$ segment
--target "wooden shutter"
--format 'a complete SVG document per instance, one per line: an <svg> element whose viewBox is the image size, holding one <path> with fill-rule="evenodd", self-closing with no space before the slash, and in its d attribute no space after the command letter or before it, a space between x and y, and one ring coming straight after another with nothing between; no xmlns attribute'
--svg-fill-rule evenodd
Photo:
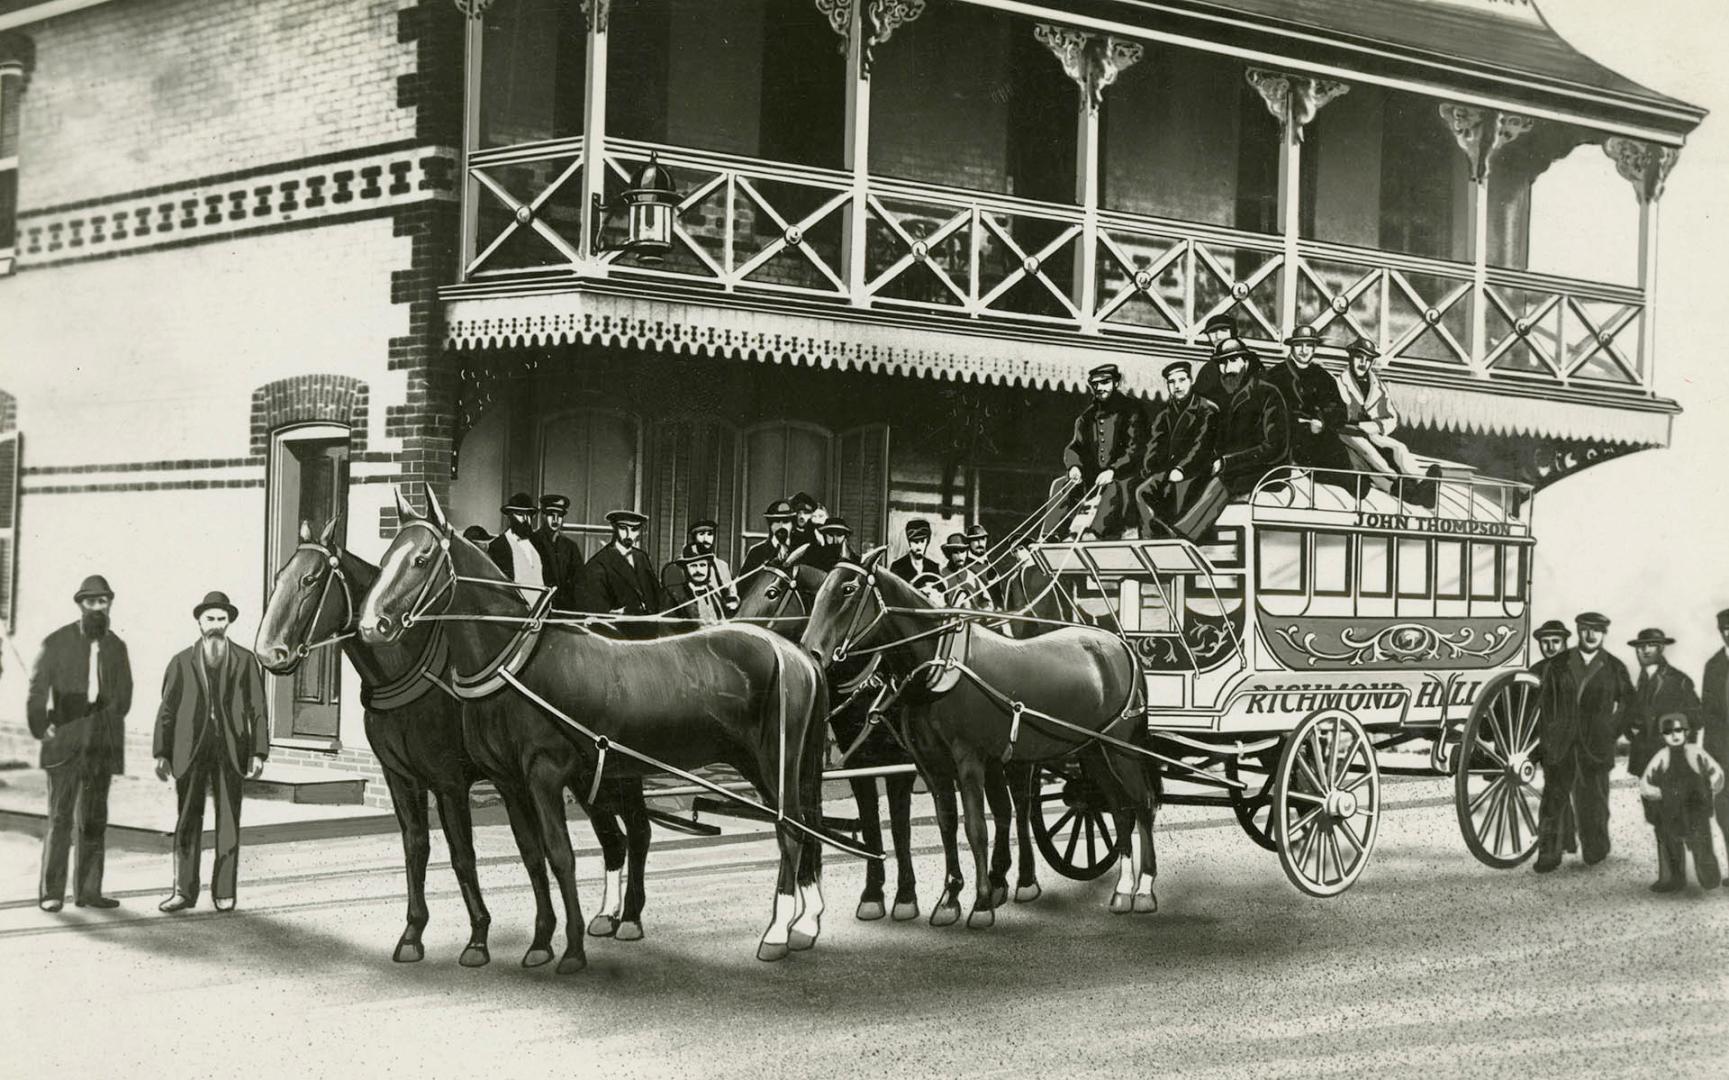
<svg viewBox="0 0 1729 1080"><path fill-rule="evenodd" d="M20 432L0 433L0 621L9 632L15 629L16 607L15 591L17 580L17 518L20 479L22 470L21 457L22 442Z"/></svg>
<svg viewBox="0 0 1729 1080"><path fill-rule="evenodd" d="M722 557L731 558L731 541L736 510L737 432L729 426L703 419L660 420L655 427L655 487L651 496L657 549L663 553L662 564L679 555L693 521L712 516L718 523L716 546Z"/></svg>
<svg viewBox="0 0 1729 1080"><path fill-rule="evenodd" d="M836 505L838 512L847 519L853 531L853 549L861 553L884 543L887 529L889 427L885 424L871 424L842 433L836 440Z"/></svg>

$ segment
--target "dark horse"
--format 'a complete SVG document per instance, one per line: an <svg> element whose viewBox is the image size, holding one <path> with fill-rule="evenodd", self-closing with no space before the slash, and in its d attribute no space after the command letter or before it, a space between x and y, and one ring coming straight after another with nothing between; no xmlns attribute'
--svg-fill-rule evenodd
<svg viewBox="0 0 1729 1080"><path fill-rule="evenodd" d="M1111 906L1117 912L1154 910L1151 830L1158 791L1141 756L1041 719L1038 713L1139 746L1144 741L1142 673L1133 652L1118 637L1092 627L1066 626L1025 641L1007 637L973 620L958 620L952 635L932 633L949 617L934 613L929 599L878 563L879 551L860 564L840 564L819 590L802 643L814 655L842 660L859 648L884 648L884 667L902 686L907 710L903 728L923 774L946 787L957 783L965 803L967 839L975 860L976 898L968 925L990 926L997 901L990 879L983 814L990 761L1043 762L1080 754L1081 765L1114 806L1120 834L1133 833L1132 856L1124 856ZM945 848L954 866L957 824L952 795L935 803Z"/></svg>
<svg viewBox="0 0 1729 1080"><path fill-rule="evenodd" d="M315 542L303 523L298 547L278 573L256 639L257 654L268 671L291 676L313 649L339 644L361 678L367 738L385 774L403 838L409 896L407 924L394 954L397 961L418 961L425 954L420 940L429 916L423 887L430 846L425 798L429 792L437 799L441 824L471 920L471 939L460 960L466 967L486 964L489 921L476 878L469 794L477 779L490 779L500 793L534 891L537 911L535 935L522 963L530 968L552 960L551 937L556 926L546 869L549 860L560 874L572 865L561 796L555 783L550 801L530 794L538 772L524 748L546 741L547 721L525 703L512 710L496 710L483 725L473 723L476 710L436 688L430 676L444 676L448 655L440 627L429 622L390 644L371 646L358 637L359 599L377 578L377 568L333 543L334 520ZM627 856L626 842L611 812L589 809L607 865L608 911L616 913L619 877ZM614 791L630 824L634 855L646 851L649 827L639 788ZM602 915L590 926L590 933L613 933L630 940L630 921ZM638 895L629 918L640 918L640 858L633 858L632 886ZM554 759L574 756L557 736L546 754ZM562 844L564 856L548 856Z"/></svg>
<svg viewBox="0 0 1729 1080"><path fill-rule="evenodd" d="M797 648L759 627L723 624L672 637L641 641L608 639L581 626L539 623L487 555L456 534L431 495L426 518L399 500L403 525L383 557L380 575L361 604L360 630L367 643L390 643L426 622L448 627L452 689L466 698L532 701L556 720L593 771L612 778L727 763L754 785L767 805L778 809L777 832L781 857L772 920L759 946L758 957L771 961L814 944L821 928L820 851L811 829L820 827L820 784L828 688L822 672ZM571 926L581 921L574 887L566 897ZM581 966L581 942L574 940L566 960Z"/></svg>
<svg viewBox="0 0 1729 1080"><path fill-rule="evenodd" d="M870 768L913 763L885 723L875 723L869 714L876 690L861 684L869 681L868 664L829 665L837 696L849 695L828 720L836 741L846 754L844 768ZM796 643L804 631L812 602L826 575L820 568L799 564L797 552L785 564L767 563L742 586L736 618L766 626ZM919 913L911 848L911 807L915 776L903 773L884 776L897 868L897 890L891 914L896 921L914 920ZM856 776L848 778L858 809L862 841L873 850L884 851L876 777ZM885 870L881 861L870 860L856 915L861 921L884 918Z"/></svg>

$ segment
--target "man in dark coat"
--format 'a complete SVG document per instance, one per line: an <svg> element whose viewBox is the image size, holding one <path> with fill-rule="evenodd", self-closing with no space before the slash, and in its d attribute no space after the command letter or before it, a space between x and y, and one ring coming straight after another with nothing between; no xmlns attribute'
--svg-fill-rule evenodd
<svg viewBox="0 0 1729 1080"><path fill-rule="evenodd" d="M820 506L817 500L806 492L800 491L793 496L790 501L794 516L789 545L794 549L807 546L814 546L818 542L817 531L817 523L813 521Z"/></svg>
<svg viewBox="0 0 1729 1080"><path fill-rule="evenodd" d="M1717 627L1726 647L1715 652L1706 663L1700 686L1702 701L1694 736L1707 754L1720 764L1729 761L1729 608L1716 614ZM1716 796L1714 800L1714 816L1729 853L1729 791Z"/></svg>
<svg viewBox="0 0 1729 1080"><path fill-rule="evenodd" d="M63 907L70 846L77 835L74 901L78 906L108 909L119 904L102 894L110 776L123 772L124 720L132 700L132 679L126 645L108 626L113 592L101 575L86 577L73 597L80 610L79 620L57 629L46 638L30 678L25 707L29 730L41 743L39 763L46 773L48 809L39 883L39 907L53 913Z"/></svg>
<svg viewBox="0 0 1729 1080"><path fill-rule="evenodd" d="M1291 349L1287 360L1266 374L1266 381L1280 391L1291 415L1291 463L1304 468L1339 471L1351 469L1352 463L1339 437L1346 418L1346 408L1336 381L1315 359L1321 336L1311 325L1298 326L1285 343ZM1329 482L1338 482L1343 477L1332 477Z"/></svg>
<svg viewBox="0 0 1729 1080"><path fill-rule="evenodd" d="M582 602L580 610L601 614L649 615L661 612L666 606L660 584L647 556L641 549L642 532L647 519L644 515L631 510L614 510L605 516L613 531L613 540L587 562L581 588Z"/></svg>
<svg viewBox="0 0 1729 1080"><path fill-rule="evenodd" d="M1288 414L1283 397L1261 377L1261 364L1255 353L1240 341L1229 341L1220 350L1225 390L1229 395L1219 417L1216 458L1208 481L1192 506L1175 524L1175 532L1201 543L1230 499L1248 497L1267 472L1288 462L1289 444Z"/></svg>
<svg viewBox="0 0 1729 1080"><path fill-rule="evenodd" d="M1578 645L1550 661L1543 669L1539 693L1545 786L1539 811L1537 873L1556 870L1562 859L1561 827L1564 808L1570 800L1575 812L1583 862L1588 866L1601 862L1609 854L1609 776L1614 764L1616 744L1636 706L1634 687L1624 663L1603 649L1609 619L1593 611L1577 616Z"/></svg>
<svg viewBox="0 0 1729 1080"><path fill-rule="evenodd" d="M802 563L827 573L833 570L840 562L853 560L853 556L848 546L851 530L844 518L838 516L829 518L817 527L817 543L803 556Z"/></svg>
<svg viewBox="0 0 1729 1080"><path fill-rule="evenodd" d="M260 776L269 751L267 719L262 669L252 653L227 639L228 630L238 611L223 592L211 591L193 610L201 639L169 661L152 741L158 779L175 778L178 814L174 840L174 889L158 908L171 914L195 906L200 890L199 860L206 791L214 793L216 828L211 892L218 911L232 911L236 902L243 778Z"/></svg>
<svg viewBox="0 0 1729 1080"><path fill-rule="evenodd" d="M1195 393L1223 407L1229 395L1224 391L1221 350L1226 342L1238 340L1235 318L1227 313L1218 313L1206 320L1202 330L1202 337L1212 352L1194 377Z"/></svg>
<svg viewBox="0 0 1729 1080"><path fill-rule="evenodd" d="M1063 455L1072 487L1068 505L1076 506L1097 487L1099 500L1091 529L1101 539L1117 539L1131 522L1133 494L1139 482L1138 471L1145 453L1148 421L1141 403L1120 392L1120 369L1113 363L1093 368L1087 376L1093 399L1075 421L1072 437Z"/></svg>
<svg viewBox="0 0 1729 1080"><path fill-rule="evenodd" d="M570 507L570 498L559 494L542 494L540 501L542 527L535 533L539 549L544 554L543 575L545 585L554 589L553 607L565 611L576 611L583 561L581 549L575 541L563 532L563 525Z"/></svg>
<svg viewBox="0 0 1729 1080"><path fill-rule="evenodd" d="M752 546L747 552L739 573L741 579L768 563L783 561L792 552L791 534L795 517L790 501L781 498L770 504L764 514L768 537Z"/></svg>
<svg viewBox="0 0 1729 1080"><path fill-rule="evenodd" d="M1529 671L1540 678L1544 667L1555 657L1565 652L1572 632L1559 620L1551 619L1542 624L1532 633L1542 656L1530 665ZM1561 829L1561 841L1564 851L1569 854L1577 852L1576 824L1570 800L1564 807Z"/></svg>
<svg viewBox="0 0 1729 1080"><path fill-rule="evenodd" d="M527 492L518 492L500 509L506 516L506 526L487 547L488 554L506 577L524 586L521 592L523 599L532 606L540 600L542 588L554 584L548 580L547 569L551 562L551 553L543 547L541 535L535 527L536 503Z"/></svg>
<svg viewBox="0 0 1729 1080"><path fill-rule="evenodd" d="M680 618L695 619L707 625L725 620L736 609L737 603L719 584L716 574L714 555L693 543L687 543L678 558L679 580L667 589L668 612Z"/></svg>
<svg viewBox="0 0 1729 1080"><path fill-rule="evenodd" d="M1162 535L1190 507L1215 457L1214 450L1219 411L1217 404L1194 393L1189 364L1182 360L1167 365L1163 372L1170 400L1153 416L1142 472L1145 479L1135 492L1143 539Z"/></svg>
<svg viewBox="0 0 1729 1080"><path fill-rule="evenodd" d="M908 582L916 581L922 573L940 573L940 564L926 556L932 536L932 528L929 522L923 519L912 519L904 526L908 549L905 554L890 565L890 571Z"/></svg>
<svg viewBox="0 0 1729 1080"><path fill-rule="evenodd" d="M1691 677L1670 665L1664 657L1664 649L1675 642L1658 628L1647 628L1628 643L1634 650L1639 669L1635 682L1636 705L1629 718L1628 731L1629 747L1628 774L1641 777L1649 761L1664 744L1657 723L1664 716L1677 713L1686 716L1690 725L1696 721L1700 703Z"/></svg>

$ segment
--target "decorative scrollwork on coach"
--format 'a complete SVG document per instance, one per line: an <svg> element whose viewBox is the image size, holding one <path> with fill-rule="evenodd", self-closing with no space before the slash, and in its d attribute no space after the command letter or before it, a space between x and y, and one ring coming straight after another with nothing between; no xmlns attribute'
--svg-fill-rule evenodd
<svg viewBox="0 0 1729 1080"><path fill-rule="evenodd" d="M1333 668L1389 668L1417 664L1435 667L1468 667L1491 666L1507 661L1523 638L1518 626L1504 622L1492 626L1466 620L1436 620L1449 626L1400 620L1377 626L1346 625L1331 633L1333 620L1301 620L1292 623L1268 625L1273 634L1268 638L1280 660L1290 667Z"/></svg>

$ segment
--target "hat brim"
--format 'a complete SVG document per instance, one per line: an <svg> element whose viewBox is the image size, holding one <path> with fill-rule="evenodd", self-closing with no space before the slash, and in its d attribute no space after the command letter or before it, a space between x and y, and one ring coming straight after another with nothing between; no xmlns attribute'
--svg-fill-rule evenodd
<svg viewBox="0 0 1729 1080"><path fill-rule="evenodd" d="M236 620L238 615L238 609L230 604L222 604L209 603L197 605L193 610L194 619L199 619L204 612L211 610L224 610L228 615L231 622Z"/></svg>
<svg viewBox="0 0 1729 1080"><path fill-rule="evenodd" d="M1664 636L1659 638L1636 638L1628 641L1627 644L1631 647L1636 647L1642 645L1659 645L1668 646L1676 643L1676 639Z"/></svg>
<svg viewBox="0 0 1729 1080"><path fill-rule="evenodd" d="M537 506L525 506L518 504L506 504L500 507L501 512L508 513L537 513L541 511L541 508Z"/></svg>
<svg viewBox="0 0 1729 1080"><path fill-rule="evenodd" d="M75 593L73 598L74 602L81 602L86 599L103 598L113 600L114 593L107 591L80 591Z"/></svg>

